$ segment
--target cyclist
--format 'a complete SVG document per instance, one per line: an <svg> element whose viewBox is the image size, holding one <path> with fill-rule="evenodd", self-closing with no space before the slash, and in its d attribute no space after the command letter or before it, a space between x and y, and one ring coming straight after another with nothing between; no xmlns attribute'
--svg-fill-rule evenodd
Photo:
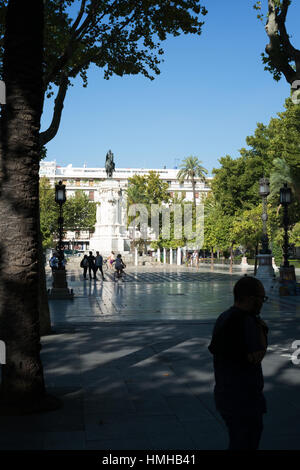
<svg viewBox="0 0 300 470"><path fill-rule="evenodd" d="M116 260L114 261L115 265L116 274L115 272L115 274L117 278L121 277L123 273L124 268L126 268L126 266L122 259L122 258L121 254L118 254Z"/></svg>

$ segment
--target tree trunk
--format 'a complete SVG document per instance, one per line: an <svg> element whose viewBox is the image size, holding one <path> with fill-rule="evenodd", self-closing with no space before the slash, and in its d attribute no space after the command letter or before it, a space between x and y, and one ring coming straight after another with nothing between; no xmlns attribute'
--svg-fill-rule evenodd
<svg viewBox="0 0 300 470"><path fill-rule="evenodd" d="M196 184L193 176L191 179L192 186L193 198L194 207L196 207L196 203L195 188L195 184Z"/></svg>
<svg viewBox="0 0 300 470"><path fill-rule="evenodd" d="M43 0L10 0L7 11L4 50L3 75L7 90L6 103L1 119L1 127L2 131L0 153L1 164L0 181L1 192L0 207L1 222L0 229L0 323L1 339L6 343L6 363L2 368L1 402L11 404L19 410L34 411L41 409L55 408L57 404L56 400L47 405L42 364L40 358L39 303L39 275L38 268L39 250L38 246L39 230L39 133L43 99L42 63L43 59Z"/></svg>
<svg viewBox="0 0 300 470"><path fill-rule="evenodd" d="M258 242L256 243L255 252L255 259L254 272L254 276L256 276L257 270L257 263L258 247Z"/></svg>
<svg viewBox="0 0 300 470"><path fill-rule="evenodd" d="M40 222L39 225L38 243L39 257L38 265L39 271L39 313L40 335L42 336L47 335L51 333L51 323L47 291L46 284L45 263L44 265L42 242L42 237L40 229Z"/></svg>

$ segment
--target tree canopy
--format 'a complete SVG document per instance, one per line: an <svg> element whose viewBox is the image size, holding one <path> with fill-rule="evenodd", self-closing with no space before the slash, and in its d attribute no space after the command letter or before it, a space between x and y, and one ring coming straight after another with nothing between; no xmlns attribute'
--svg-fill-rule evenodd
<svg viewBox="0 0 300 470"><path fill-rule="evenodd" d="M234 159L228 155L219 159L221 167L213 170L214 178L211 185L215 204L211 204L209 197L205 203L206 210L205 225L205 246L219 247L218 236L227 226L229 231L225 238L227 245L231 243L235 246L241 244L246 248L253 250L257 240L260 241L261 233L261 199L258 188L260 178L264 176L270 178L270 195L268 199L268 207L269 218L268 223L269 239L276 246L277 260L280 259L283 232L281 228L282 224L282 212L279 200L280 189L286 181L292 190L292 203L289 208L289 218L293 244L298 238L298 223L300 219L300 182L299 173L300 161L299 157L300 127L299 122L300 105L295 105L289 98L285 103L285 111L277 114L277 117L272 118L268 125L258 123L253 135L246 138L247 148L240 149L240 157ZM231 224L228 224L228 215L231 219ZM219 220L222 222L219 228Z"/></svg>
<svg viewBox="0 0 300 470"><path fill-rule="evenodd" d="M64 230L67 231L93 230L96 222L96 203L89 200L88 196L81 191L76 191L75 196L71 197L68 197L63 207L64 225ZM44 248L53 247L54 243L53 238L57 236L59 211L59 207L57 203L55 203L55 189L51 187L49 180L45 177L40 178L40 222L43 245Z"/></svg>

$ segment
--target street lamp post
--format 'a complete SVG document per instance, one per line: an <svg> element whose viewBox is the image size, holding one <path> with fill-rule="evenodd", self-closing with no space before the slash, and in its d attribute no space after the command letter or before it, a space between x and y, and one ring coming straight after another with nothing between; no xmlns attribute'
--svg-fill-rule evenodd
<svg viewBox="0 0 300 470"><path fill-rule="evenodd" d="M59 234L59 241L57 247L58 255L58 268L59 270L64 269L64 262L63 264L64 256L64 245L62 241L63 239L63 221L64 223L62 207L63 205L66 201L66 193L65 184L64 186L60 180L59 184L55 186L55 202L60 205L59 206L58 228Z"/></svg>
<svg viewBox="0 0 300 470"><path fill-rule="evenodd" d="M59 236L59 240L56 248L58 253L58 269L53 271L53 280L52 289L48 291L48 297L51 299L73 299L73 289L69 290L66 277L66 273L64 259L63 229L63 221L64 223L62 207L66 200L66 193L65 184L64 186L60 180L59 184L55 186L55 201L59 206L58 229Z"/></svg>
<svg viewBox="0 0 300 470"><path fill-rule="evenodd" d="M268 246L269 242L267 232L267 222L268 218L267 211L267 198L270 192L269 185L269 181L266 177L259 179L259 193L262 198L262 203L263 209L261 218L263 223L263 231L261 239L262 248L257 256L257 260L259 265L257 271L256 276L263 284L266 292L271 288L275 278L274 270L272 264L272 253Z"/></svg>
<svg viewBox="0 0 300 470"><path fill-rule="evenodd" d="M285 283L291 281L295 288L296 288L295 268L289 264L289 259L288 261L289 256L288 252L289 246L288 230L289 226L288 206L291 202L291 189L287 186L286 182L280 190L280 202L284 209L283 221L284 233L283 255L284 261L283 265L280 266L280 277L281 283L285 284Z"/></svg>

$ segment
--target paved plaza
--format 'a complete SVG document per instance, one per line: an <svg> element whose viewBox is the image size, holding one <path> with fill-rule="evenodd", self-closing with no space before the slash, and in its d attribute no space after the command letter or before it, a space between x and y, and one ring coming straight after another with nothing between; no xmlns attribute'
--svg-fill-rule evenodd
<svg viewBox="0 0 300 470"><path fill-rule="evenodd" d="M172 267L140 268L128 267L125 281L113 282L111 272L105 273L106 281L83 280L78 259L68 265L68 282L75 294L74 300L50 300L50 307L54 334L42 338L42 358L48 392L62 398L64 407L53 412L21 417L0 417L0 449L137 450L163 450L167 449L198 450L215 450L226 449L228 442L226 429L214 406L212 357L207 349L215 318L232 303L232 287L242 273L237 267L230 275L226 269ZM274 291L261 311L270 328L268 352L263 362L268 411L264 419L265 426L260 449L300 449L300 366L291 361L293 340L300 340L300 316L299 297L280 297ZM48 284L51 288L51 274L48 270Z"/></svg>

